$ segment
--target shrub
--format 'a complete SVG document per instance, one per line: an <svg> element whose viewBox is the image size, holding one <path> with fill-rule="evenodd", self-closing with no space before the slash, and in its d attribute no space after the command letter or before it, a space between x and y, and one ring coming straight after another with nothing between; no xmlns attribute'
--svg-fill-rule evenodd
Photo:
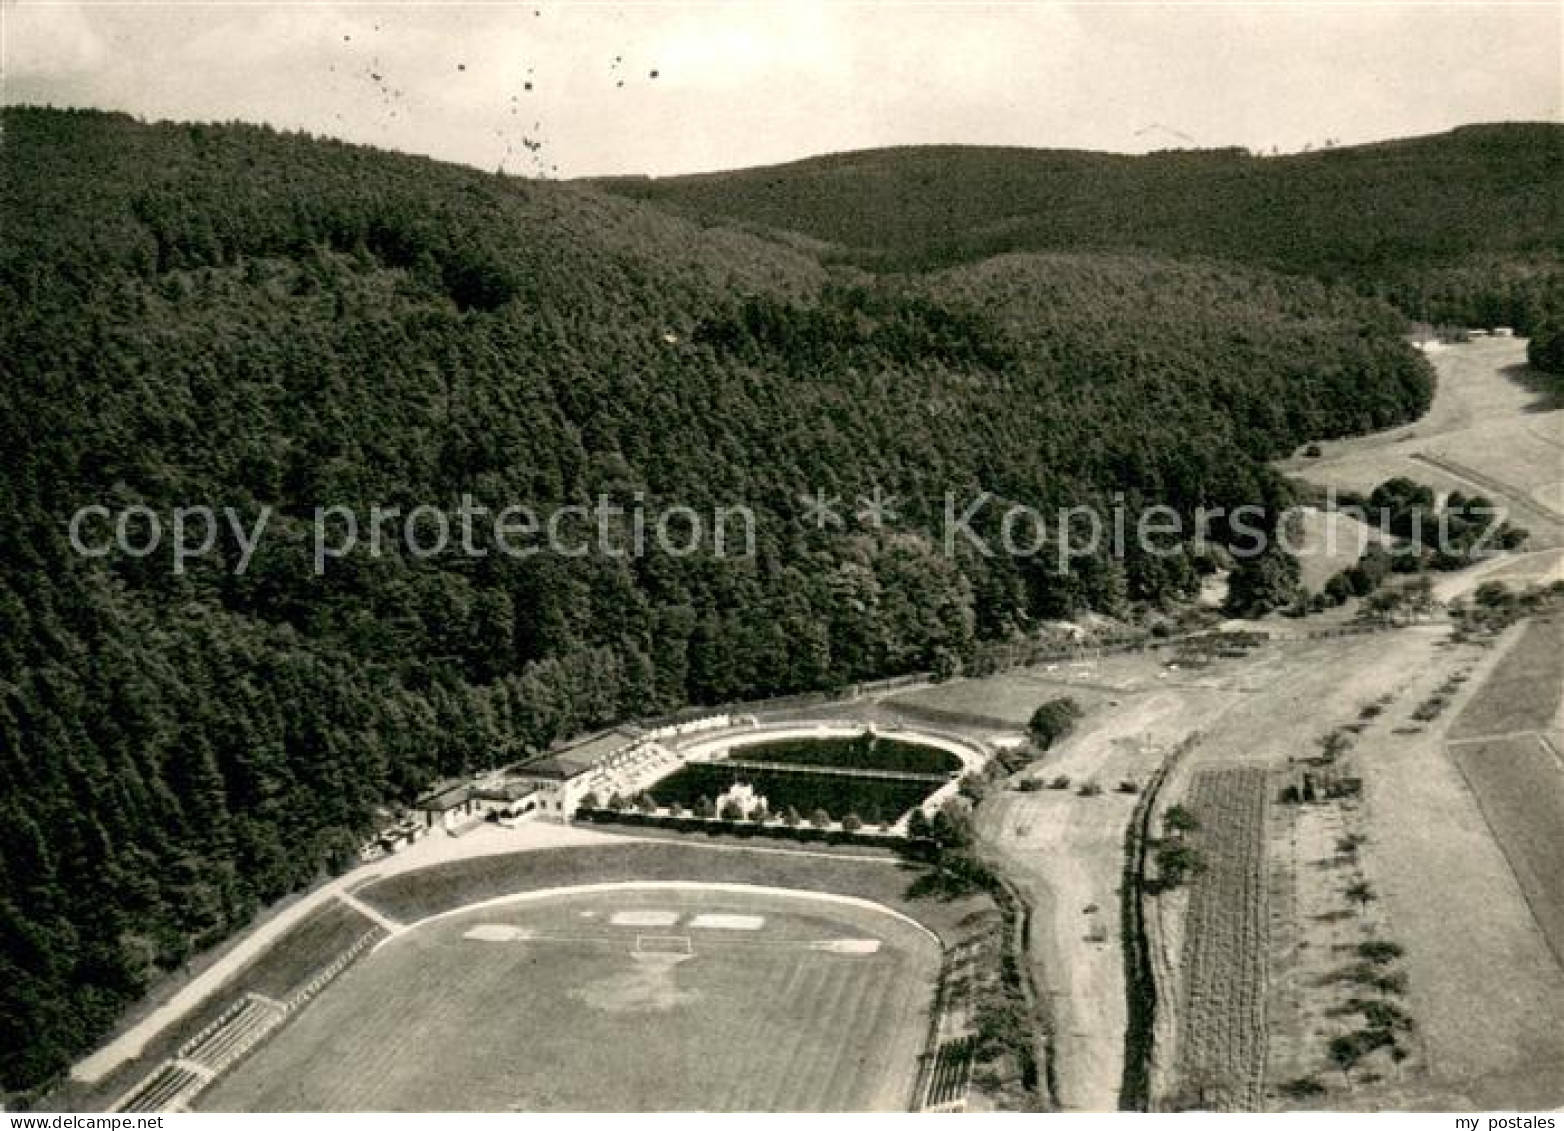
<svg viewBox="0 0 1564 1131"><path fill-rule="evenodd" d="M1179 887L1188 877L1204 870L1204 862L1199 852L1192 846L1182 843L1163 842L1156 850L1155 857L1158 873L1159 886L1164 890Z"/></svg>
<svg viewBox="0 0 1564 1131"><path fill-rule="evenodd" d="M1083 711L1073 698L1061 697L1042 704L1033 713L1028 725L1028 731L1033 741L1040 750L1047 750L1071 732Z"/></svg>
<svg viewBox="0 0 1564 1131"><path fill-rule="evenodd" d="M1049 789L1060 790L1069 789L1071 782L1071 778L1067 775L1058 775L1049 782Z"/></svg>
<svg viewBox="0 0 1564 1131"><path fill-rule="evenodd" d="M1163 815L1162 822L1163 829L1180 834L1187 834L1196 831L1200 828L1200 823L1195 814L1183 805L1175 804L1167 809Z"/></svg>
<svg viewBox="0 0 1564 1131"><path fill-rule="evenodd" d="M1356 950L1358 955L1369 962L1381 965L1388 964L1403 955L1404 949L1397 943L1387 940L1372 940L1358 944Z"/></svg>
<svg viewBox="0 0 1564 1131"><path fill-rule="evenodd" d="M1282 1084L1279 1089L1283 1095L1293 1099L1304 1099L1321 1095L1325 1093L1326 1089L1317 1078L1311 1075L1307 1075L1295 1078Z"/></svg>
<svg viewBox="0 0 1564 1131"><path fill-rule="evenodd" d="M833 822L831 815L825 809L817 809L811 814L810 821L811 825L819 829L825 829L830 827Z"/></svg>
<svg viewBox="0 0 1564 1131"><path fill-rule="evenodd" d="M848 813L843 818L841 823L844 830L851 832L855 832L859 830L863 827L863 822L856 813Z"/></svg>
<svg viewBox="0 0 1564 1131"><path fill-rule="evenodd" d="M1087 781L1080 786L1077 792L1079 796L1088 797L1099 796L1102 792L1102 787L1096 781Z"/></svg>

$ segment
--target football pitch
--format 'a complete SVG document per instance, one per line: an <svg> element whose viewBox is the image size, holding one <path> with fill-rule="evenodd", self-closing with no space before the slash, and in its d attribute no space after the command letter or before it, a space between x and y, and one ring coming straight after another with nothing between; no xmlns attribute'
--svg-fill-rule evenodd
<svg viewBox="0 0 1564 1131"><path fill-rule="evenodd" d="M200 1098L203 1110L747 1111L906 1110L923 1046L940 956L937 942L915 925L875 910L814 899L746 892L661 889L564 894L464 909L396 935L350 969L313 1004Z"/></svg>

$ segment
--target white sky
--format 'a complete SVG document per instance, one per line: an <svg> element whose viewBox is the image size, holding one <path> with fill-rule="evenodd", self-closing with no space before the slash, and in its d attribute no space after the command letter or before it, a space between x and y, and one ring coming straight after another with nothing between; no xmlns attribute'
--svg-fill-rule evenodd
<svg viewBox="0 0 1564 1131"><path fill-rule="evenodd" d="M750 3L425 2L0 0L3 101L122 109L146 118L259 121L514 172L570 176L622 172L672 173L770 163L817 153L895 144L950 142L1138 151L1188 143L1289 150L1331 139L1345 143L1433 132L1471 121L1564 119L1562 4L1283 3L807 3L796 0Z"/></svg>

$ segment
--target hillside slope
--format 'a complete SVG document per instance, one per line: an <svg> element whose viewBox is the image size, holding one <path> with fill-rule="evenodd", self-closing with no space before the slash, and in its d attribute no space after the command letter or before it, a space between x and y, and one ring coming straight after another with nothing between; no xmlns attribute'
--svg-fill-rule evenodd
<svg viewBox="0 0 1564 1131"><path fill-rule="evenodd" d="M1207 256L1353 284L1397 299L1410 316L1485 324L1503 320L1526 328L1545 309L1564 310L1564 125L1510 124L1466 127L1441 135L1278 157L1255 157L1238 150L1172 151L1140 156L1064 151L941 146L846 153L772 167L665 179L617 178L598 182L609 191L703 216L798 231L837 245L839 257L880 270L963 263L1007 251L1133 249L1177 256Z"/></svg>
<svg viewBox="0 0 1564 1131"><path fill-rule="evenodd" d="M104 113L7 109L0 177L0 446L6 453L0 546L0 1083L21 1091L46 1085L160 975L243 925L264 904L347 862L381 806L408 798L435 777L509 760L592 725L698 702L833 686L880 673L983 663L983 642L1086 607L1116 610L1190 593L1196 558L1086 556L1061 573L1051 560L942 549L944 493L986 490L1036 506L1159 500L1179 509L1279 503L1285 489L1264 463L1307 438L1386 426L1422 411L1431 381L1388 308L1310 281L1142 256L1018 256L926 276L872 279L741 233L696 225L583 187L531 183L249 126L146 125ZM394 543L311 568L314 507L429 506L455 512L465 494L489 509L587 504L752 508L756 553L622 556L416 554ZM83 558L66 541L70 517L83 505L232 508L246 525L274 510L244 571L232 536L177 573L168 552ZM883 530L852 518L853 499L877 487L898 498L899 516ZM807 523L801 495L843 496L843 528Z"/></svg>

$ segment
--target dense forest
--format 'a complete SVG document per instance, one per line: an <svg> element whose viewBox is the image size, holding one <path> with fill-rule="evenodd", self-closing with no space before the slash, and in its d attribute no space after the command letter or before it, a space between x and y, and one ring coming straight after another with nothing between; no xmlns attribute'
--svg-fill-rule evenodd
<svg viewBox="0 0 1564 1131"><path fill-rule="evenodd" d="M1241 150L1176 150L1138 156L1066 151L946 146L854 152L764 168L662 179L616 178L598 182L611 191L704 217L802 233L826 243L822 256L883 271L966 263L1007 251L1111 249L1212 257L1339 282L1393 301L1410 317L1430 322L1530 329L1544 313L1564 311L1564 125L1520 123L1463 127L1441 135L1280 156L1253 155Z"/></svg>
<svg viewBox="0 0 1564 1131"><path fill-rule="evenodd" d="M1094 554L1071 563L941 547L945 492L1044 507L1093 504L1279 508L1287 488L1265 463L1310 439L1390 426L1426 408L1432 379L1390 306L1320 282L1246 267L1137 254L1012 255L928 273L867 274L740 231L690 222L587 186L529 182L252 126L146 125L116 114L7 108L0 176L0 368L3 372L0 574L0 1085L22 1094L49 1085L156 977L245 924L262 906L344 864L383 806L409 798L436 777L510 760L600 723L740 697L822 688L909 669L959 670L980 645L1089 608L1116 614L1181 599L1197 587L1201 557ZM753 508L754 555L535 556L355 554L316 574L308 545L315 506L456 506L465 494L489 507L616 501ZM66 540L71 515L85 505L275 510L245 570L230 539L178 572L166 553L82 558ZM884 528L853 519L850 500L878 487L900 502ZM820 490L849 500L841 526L811 524L800 497Z"/></svg>

